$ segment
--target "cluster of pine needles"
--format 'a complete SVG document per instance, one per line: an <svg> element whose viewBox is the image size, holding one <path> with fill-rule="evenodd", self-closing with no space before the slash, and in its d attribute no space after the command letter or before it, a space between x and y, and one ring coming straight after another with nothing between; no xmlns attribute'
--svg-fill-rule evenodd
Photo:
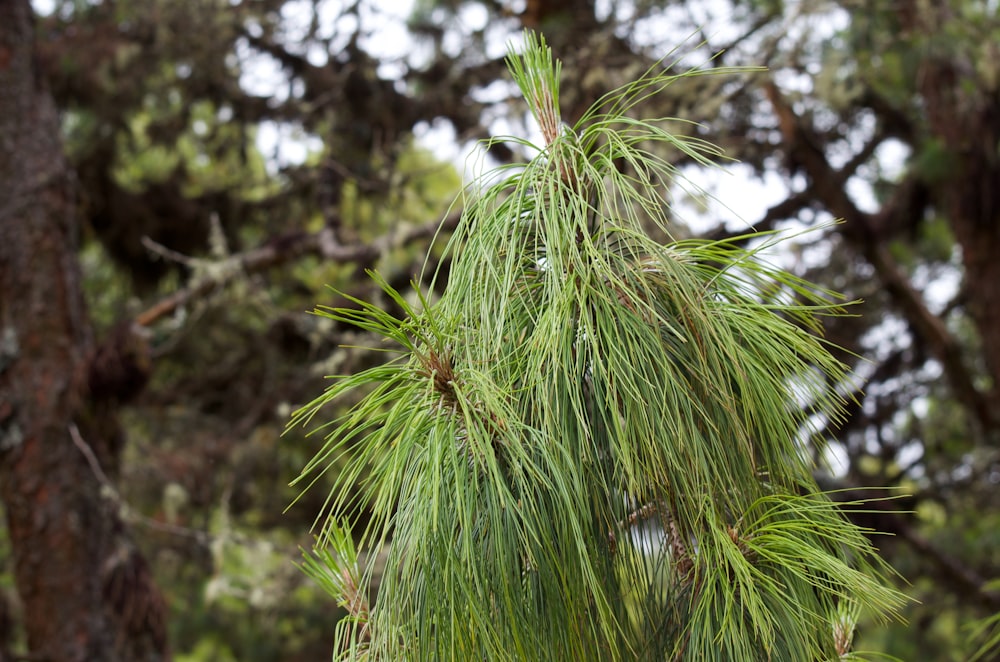
<svg viewBox="0 0 1000 662"><path fill-rule="evenodd" d="M394 347L391 360L356 374L338 377L328 391L298 412L292 424L306 424L348 392L362 391L361 401L321 427L327 441L301 477L307 483L329 470L333 483L316 549L306 555L305 568L331 591L349 613L337 630L342 660L824 660L846 658L859 613L891 617L901 603L867 537L816 486L804 444L820 426L836 423L843 404L836 391L846 374L819 337L818 315L839 313L836 297L771 266L755 254L777 238L657 241L651 235L669 236L669 191L678 174L664 153L711 165L723 156L711 144L683 134L691 125L680 120L633 120L635 107L678 79L661 66L605 98L573 127L562 124L558 109L559 65L542 39L526 33L523 55L508 57L509 67L541 129L542 143L529 163L510 166L488 185L470 187L461 222L445 250L451 271L442 297L409 299L373 274L402 317L360 299L347 308L316 311L387 339Z"/></svg>

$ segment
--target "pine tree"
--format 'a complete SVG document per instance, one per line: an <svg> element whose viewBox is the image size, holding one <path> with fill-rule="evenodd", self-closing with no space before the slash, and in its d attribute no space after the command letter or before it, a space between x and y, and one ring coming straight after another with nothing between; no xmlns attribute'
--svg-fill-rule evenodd
<svg viewBox="0 0 1000 662"><path fill-rule="evenodd" d="M471 189L463 217L446 250L453 264L441 299L412 303L374 274L387 296L406 313L401 319L361 299L353 307L315 311L385 338L396 346L395 358L357 374L340 377L328 391L297 413L291 424L307 424L327 405L354 391L362 399L325 426L327 441L300 480L336 470L321 535L304 565L351 613L337 629L344 660L828 660L848 657L853 627L860 612L890 618L904 599L885 582L887 572L868 540L816 486L803 444L818 421L839 417L844 370L821 339L817 315L840 313L836 297L769 265L740 241L653 240L648 227L668 235L666 190L679 173L659 155L669 149L708 165L723 156L713 145L678 132L691 125L678 120L638 121L630 111L677 78L658 69L599 101L573 128L562 124L558 109L559 66L542 39L526 33L524 55L508 57L509 67L541 129L544 143L529 164L508 167ZM376 596L369 595L377 564L360 562L381 552L385 559ZM362 531L352 531L362 510L371 515ZM776 238L761 234L757 251Z"/></svg>

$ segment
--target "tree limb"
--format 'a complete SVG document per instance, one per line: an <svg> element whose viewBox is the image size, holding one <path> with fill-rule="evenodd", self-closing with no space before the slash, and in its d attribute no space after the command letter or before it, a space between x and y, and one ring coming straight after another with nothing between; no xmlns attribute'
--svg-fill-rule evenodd
<svg viewBox="0 0 1000 662"><path fill-rule="evenodd" d="M961 344L947 329L941 319L932 313L898 266L884 242L883 228L904 226L908 219L902 217L912 211L908 196L895 196L874 216L860 210L849 197L844 186L846 179L845 173L832 167L824 154L820 137L799 118L775 84L771 82L766 87L767 95L778 119L790 168L802 170L811 180L809 190L814 198L826 206L830 212L844 220L843 235L871 264L891 298L902 312L913 330L927 345L933 355L942 365L947 379L957 398L971 411L978 422L986 429L997 426L1000 412L991 411L988 400L975 385L973 377L963 362Z"/></svg>
<svg viewBox="0 0 1000 662"><path fill-rule="evenodd" d="M407 245L416 240L432 237L437 233L453 230L457 225L460 218L460 211L455 211L442 220L399 231L391 231L368 243L344 245L337 241L331 228L326 228L314 233L300 233L274 238L256 248L225 258L233 268L220 269L217 277L206 277L178 290L139 313L134 320L139 327L147 327L191 301L205 296L229 283L238 276L261 271L309 255L317 255L325 259L342 263L371 262L395 247Z"/></svg>

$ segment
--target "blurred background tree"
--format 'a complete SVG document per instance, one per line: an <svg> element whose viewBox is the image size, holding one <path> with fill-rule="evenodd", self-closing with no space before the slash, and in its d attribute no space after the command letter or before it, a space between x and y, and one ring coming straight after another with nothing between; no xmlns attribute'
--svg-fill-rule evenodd
<svg viewBox="0 0 1000 662"><path fill-rule="evenodd" d="M140 597L161 595L173 656L185 660L309 660L329 657L336 610L291 564L321 506L318 488L285 513L296 492L286 486L317 448L318 439L279 435L290 411L323 388L322 375L355 370L372 359L339 347L356 343L353 331L302 313L318 304L343 305L324 284L370 299L364 268L377 267L397 289L407 289L439 224L446 233L457 217L449 202L462 185L460 154L477 138L532 130L502 64L506 43L526 27L542 31L573 77L562 82L563 116L572 123L599 96L636 76L662 57L675 68L765 64L767 72L690 78L649 102L642 112L697 121L691 132L726 147L738 177L716 177L676 154L675 165L691 178L671 200L680 233L724 236L756 229L799 229L841 217L843 224L807 236L795 251L773 257L800 275L864 300L857 317L839 318L826 330L856 374L854 407L845 425L803 443L832 466L820 479L849 498L883 495L886 486L910 495L868 515L865 524L896 534L876 541L919 602L908 607L909 624L861 631L857 647L920 660L967 660L976 647L967 626L1000 610L1000 502L1000 259L1000 10L993 0L757 0L599 2L595 0L419 0L411 5L370 0L53 0L36 2L33 47L26 0L0 0L0 68L4 69L0 279L0 471L7 522L0 643L8 653L26 650L64 660L79 628L117 628L102 636L121 659L157 659L163 645L140 657L114 641L148 638L147 624L93 620L94 604L61 597L67 615L56 624L39 605L40 593L75 577L93 577L79 593L123 614ZM79 504L94 553L31 560L48 534L55 550L70 517L35 526L42 494ZM43 438L31 432L30 366L62 366L73 376ZM28 131L61 138L68 206L40 183L60 145L27 140ZM54 253L18 240L24 226L65 239ZM502 164L524 158L515 145L497 144L479 156ZM49 322L29 302L45 301L68 318ZM49 458L43 487L24 458Z"/></svg>

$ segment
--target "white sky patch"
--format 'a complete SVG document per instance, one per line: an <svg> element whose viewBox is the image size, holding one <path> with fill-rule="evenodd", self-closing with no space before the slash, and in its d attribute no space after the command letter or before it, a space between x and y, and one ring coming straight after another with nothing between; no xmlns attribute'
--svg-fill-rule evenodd
<svg viewBox="0 0 1000 662"><path fill-rule="evenodd" d="M322 139L316 136L309 134L298 127L287 124L271 122L263 122L258 125L257 136L257 145L264 157L267 170L271 175L275 174L282 168L299 165L305 162L309 155L321 152L324 146Z"/></svg>
<svg viewBox="0 0 1000 662"><path fill-rule="evenodd" d="M309 35L310 25L312 14L312 4L306 0L289 0L280 7L281 27L281 35L283 43L291 50L297 45L306 41Z"/></svg>
<svg viewBox="0 0 1000 662"><path fill-rule="evenodd" d="M446 120L439 118L430 123L420 122L414 128L413 133L416 140L419 145L433 152L435 157L446 163L450 163L461 172L463 162L467 156L476 149L476 141L468 141L464 144L460 144L453 126Z"/></svg>
<svg viewBox="0 0 1000 662"><path fill-rule="evenodd" d="M893 138L885 141L879 145L875 152L875 156L879 163L884 175L888 178L893 179L901 177L905 172L905 164L911 153L910 147L897 139Z"/></svg>
<svg viewBox="0 0 1000 662"><path fill-rule="evenodd" d="M677 4L651 10L642 20L635 20L634 11L630 3L617 3L613 13L620 27L617 35L648 51L651 55L672 60L675 54L680 56L680 66L700 67L715 54L701 44L703 38L713 45L728 43L739 37L741 29L737 21L733 20L734 10L731 0L703 0L697 3Z"/></svg>
<svg viewBox="0 0 1000 662"><path fill-rule="evenodd" d="M272 56L258 51L252 48L246 39L241 38L236 41L236 53L241 71L239 81L240 87L250 95L273 99L276 103L281 103L287 100L289 87L288 81L279 62Z"/></svg>
<svg viewBox="0 0 1000 662"><path fill-rule="evenodd" d="M55 0L31 0L31 5L34 11L41 16L47 16L53 13L55 9Z"/></svg>
<svg viewBox="0 0 1000 662"><path fill-rule="evenodd" d="M839 444L830 444L825 448L824 459L827 468L833 477L839 478L845 476L850 468L849 457L844 447Z"/></svg>
<svg viewBox="0 0 1000 662"><path fill-rule="evenodd" d="M688 166L681 171L689 186L693 185L692 195L674 200L673 206L678 215L685 220L695 234L700 234L717 227L721 223L730 231L751 231L754 223L762 219L770 207L783 201L790 192L783 177L776 173L767 171L762 179L755 177L747 166L738 163L725 165L717 169L698 166ZM699 196L699 190L705 194Z"/></svg>
<svg viewBox="0 0 1000 662"><path fill-rule="evenodd" d="M457 21L466 31L478 31L484 29L487 25L489 21L489 13L486 7L482 4L477 2L461 6L458 12Z"/></svg>
<svg viewBox="0 0 1000 662"><path fill-rule="evenodd" d="M382 61L377 70L378 75L383 79L392 80L404 75L406 70L405 61L413 46L414 42L407 29L406 22L413 9L413 2L409 0L401 0L395 1L381 0L377 2L362 3L359 7L363 35L359 38L359 44L366 52Z"/></svg>

